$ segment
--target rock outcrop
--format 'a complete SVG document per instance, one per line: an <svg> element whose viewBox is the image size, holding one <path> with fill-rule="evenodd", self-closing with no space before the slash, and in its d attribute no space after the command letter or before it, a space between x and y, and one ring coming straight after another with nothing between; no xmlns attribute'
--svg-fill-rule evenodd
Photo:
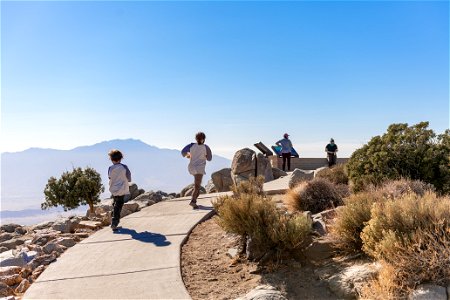
<svg viewBox="0 0 450 300"><path fill-rule="evenodd" d="M259 176L263 176L266 182L270 181L274 179L272 168L269 160L261 153L257 154L252 150L248 148L244 148L236 152L233 158L231 169L231 176L234 184L238 184L240 181L247 180L251 177Z"/></svg>
<svg viewBox="0 0 450 300"><path fill-rule="evenodd" d="M182 191L180 193L180 197L185 197L192 196L194 189L194 184L189 184L189 185L182 189ZM200 194L206 194L206 190L202 185L200 188Z"/></svg>
<svg viewBox="0 0 450 300"><path fill-rule="evenodd" d="M223 192L230 191L233 184L232 175L232 169L230 168L225 168L211 174L211 178L215 187L216 187L217 192Z"/></svg>
<svg viewBox="0 0 450 300"><path fill-rule="evenodd" d="M314 171L312 170L307 170L295 169L291 175L288 185L289 185L289 188L292 188L299 184L300 182L314 179Z"/></svg>
<svg viewBox="0 0 450 300"><path fill-rule="evenodd" d="M260 285L262 286L258 286L252 290L243 297L238 298L235 300L287 300L287 298L279 291L274 287L269 285Z"/></svg>

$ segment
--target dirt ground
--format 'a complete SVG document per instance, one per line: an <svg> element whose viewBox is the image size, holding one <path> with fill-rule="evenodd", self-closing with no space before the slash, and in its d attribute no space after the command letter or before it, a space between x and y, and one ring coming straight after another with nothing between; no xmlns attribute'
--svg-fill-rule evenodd
<svg viewBox="0 0 450 300"><path fill-rule="evenodd" d="M238 242L236 238L224 232L216 223L216 216L196 226L190 236L189 239L182 249L182 275L187 289L193 299L234 299L244 295L256 286L263 284L269 284L284 292L288 299L338 299L329 289L326 283L320 281L314 273L314 266L307 263L293 260L282 262L272 268L262 270L258 269L257 264L243 259L233 259L226 255L230 248L237 248Z"/></svg>

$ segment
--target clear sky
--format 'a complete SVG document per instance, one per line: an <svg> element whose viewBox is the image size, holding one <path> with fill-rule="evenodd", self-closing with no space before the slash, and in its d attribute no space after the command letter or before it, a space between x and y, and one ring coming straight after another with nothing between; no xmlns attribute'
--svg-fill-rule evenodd
<svg viewBox="0 0 450 300"><path fill-rule="evenodd" d="M415 123L429 120L434 131L443 132L449 125L449 1L387 1L221 2L150 2L79 1L19 2L1 1L1 151L17 151L32 147L66 149L117 138L136 138L158 147L180 149L200 130L204 131L212 151L230 158L236 149L261 141L270 146L287 131L296 147L303 156L324 156L323 148L331 136L341 148L341 156L346 156L375 135L382 134L390 123Z"/></svg>

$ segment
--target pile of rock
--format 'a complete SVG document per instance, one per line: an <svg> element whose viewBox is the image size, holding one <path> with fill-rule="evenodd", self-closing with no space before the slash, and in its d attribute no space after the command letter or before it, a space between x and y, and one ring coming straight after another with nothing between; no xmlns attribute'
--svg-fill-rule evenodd
<svg viewBox="0 0 450 300"><path fill-rule="evenodd" d="M16 224L10 224L2 225L0 229L0 297L15 295L22 295L27 289L38 277L50 263L54 262L63 252L102 227L111 225L112 199L106 199L96 207L94 214L88 210L86 216L73 216L31 226L23 226ZM143 208L168 199L174 198L175 194L168 194L161 191L153 191L147 192L137 189L140 193L130 201L124 204L121 215L123 217L138 211Z"/></svg>
<svg viewBox="0 0 450 300"><path fill-rule="evenodd" d="M15 224L7 224L0 227L0 296L20 295L24 293L27 289L45 269L47 265L54 261L68 248L73 246L82 239L90 235L78 229L78 224L83 221L83 217L72 217L50 222L43 223L33 226L23 226Z"/></svg>
<svg viewBox="0 0 450 300"><path fill-rule="evenodd" d="M244 180L248 180L250 177L261 176L265 177L265 183L287 175L287 173L276 168L272 168L269 159L265 157L261 152L257 154L252 150L247 147L236 152L233 158L231 168L225 168L211 174L211 178L212 182L207 185L211 187L207 191L223 192L230 191L233 184L237 184Z"/></svg>

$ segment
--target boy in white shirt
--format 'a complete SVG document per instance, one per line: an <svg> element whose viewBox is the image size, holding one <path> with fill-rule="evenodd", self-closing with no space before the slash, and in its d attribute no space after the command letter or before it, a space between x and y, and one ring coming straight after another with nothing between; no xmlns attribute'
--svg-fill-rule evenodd
<svg viewBox="0 0 450 300"><path fill-rule="evenodd" d="M120 221L120 216L122 208L124 204L124 196L130 194L129 189L129 184L127 183L131 181L131 173L127 166L120 163L123 158L122 153L118 150L113 150L109 151L109 156L113 164L108 170L109 184L109 191L112 193L114 201L113 202L113 213L111 227L113 231L117 231L117 227Z"/></svg>
<svg viewBox="0 0 450 300"><path fill-rule="evenodd" d="M192 143L185 146L181 152L183 157L187 157L190 161L188 168L190 174L194 176L194 189L191 202L189 203L194 209L198 209L197 200L200 193L200 189L203 175L205 174L206 161L212 161L212 153L210 148L205 144L204 144L206 137L203 132L198 132L195 137L197 143Z"/></svg>

